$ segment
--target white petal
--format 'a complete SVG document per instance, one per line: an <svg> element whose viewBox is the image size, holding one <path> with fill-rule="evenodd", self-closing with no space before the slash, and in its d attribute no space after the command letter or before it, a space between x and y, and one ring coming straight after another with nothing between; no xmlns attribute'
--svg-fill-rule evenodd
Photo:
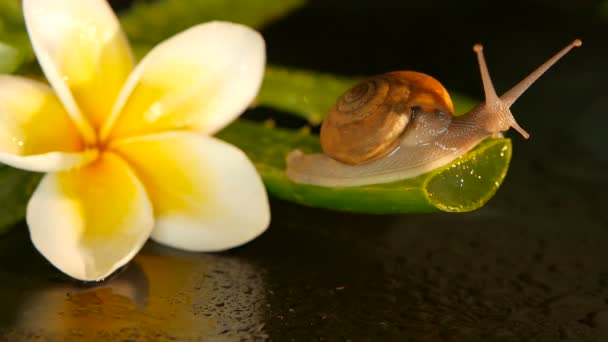
<svg viewBox="0 0 608 342"><path fill-rule="evenodd" d="M15 167L32 171L47 172L69 169L86 163L96 156L96 151L85 151L85 144L79 132L55 95L50 87L42 83L25 78L5 75L0 75L0 162Z"/></svg>
<svg viewBox="0 0 608 342"><path fill-rule="evenodd" d="M32 45L47 78L61 99L69 113L90 143L94 137L93 128L98 128L107 118L119 92L129 74L133 70L134 61L127 40L121 29L120 23L105 0L24 0L23 4L25 20Z"/></svg>
<svg viewBox="0 0 608 342"><path fill-rule="evenodd" d="M126 163L118 157L110 153L104 153L99 159L85 168L46 175L32 196L27 209L27 220L32 241L38 250L56 267L72 277L82 280L100 280L128 262L141 248L151 233L154 223L152 207L144 189Z"/></svg>
<svg viewBox="0 0 608 342"><path fill-rule="evenodd" d="M212 251L223 250L243 244L253 239L265 231L270 221L270 212L265 188L254 166L242 151L217 139L184 132L173 132L125 140L112 147L131 164L143 183L153 204L156 218L156 226L151 238L157 241L173 247L196 251Z"/></svg>
<svg viewBox="0 0 608 342"><path fill-rule="evenodd" d="M121 93L111 119L102 132L102 140L109 134L113 137L129 137L180 129L192 129L210 134L220 129L240 115L254 99L262 82L265 63L265 48L264 41L260 34L246 26L223 22L213 22L193 27L165 41L152 50L136 68Z"/></svg>
<svg viewBox="0 0 608 342"><path fill-rule="evenodd" d="M20 156L8 153L4 153L0 152L0 162L19 169L36 172L54 172L68 170L87 164L96 158L99 153L95 150L88 150L82 153L72 153L52 152L43 154L28 156Z"/></svg>

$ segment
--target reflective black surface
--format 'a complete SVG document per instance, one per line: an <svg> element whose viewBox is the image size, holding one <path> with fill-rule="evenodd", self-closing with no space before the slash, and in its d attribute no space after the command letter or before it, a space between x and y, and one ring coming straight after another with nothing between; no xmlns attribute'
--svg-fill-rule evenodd
<svg viewBox="0 0 608 342"><path fill-rule="evenodd" d="M268 232L254 242L228 253L200 254L181 252L151 243L121 272L102 284L79 284L63 277L38 255L29 242L24 226L0 241L0 277L5 280L0 297L4 309L0 315L0 334L10 340L46 338L61 340L97 339L102 340L185 340L270 338L274 340L323 338L340 339L403 339L407 337L417 341L544 341L569 340L598 341L608 337L608 248L607 216L597 201L600 189L585 188L554 175L549 183L545 173L533 167L522 169L523 160L517 160L504 190L483 210L463 215L364 216L326 212L273 201L274 221ZM523 197L515 181L531 186Z"/></svg>
<svg viewBox="0 0 608 342"><path fill-rule="evenodd" d="M24 225L0 239L0 304L0 340L159 340L356 340L457 341L608 341L608 175L607 130L608 124L608 39L608 17L602 20L594 2L567 3L538 1L507 3L501 13L482 3L425 2L421 4L381 1L332 2L319 2L266 29L270 62L348 74L381 72L401 68L427 71L451 88L481 97L481 86L471 46L475 42L484 41L490 70L499 90L506 89L574 37L583 38L584 46L565 58L523 97L513 110L521 125L533 134L528 142L514 135L514 158L505 183L485 208L466 214L378 216L354 215L307 208L279 201L272 201L273 223L265 234L249 244L226 253L202 254L182 252L151 243L125 268L102 284L80 284L61 275L33 249Z"/></svg>

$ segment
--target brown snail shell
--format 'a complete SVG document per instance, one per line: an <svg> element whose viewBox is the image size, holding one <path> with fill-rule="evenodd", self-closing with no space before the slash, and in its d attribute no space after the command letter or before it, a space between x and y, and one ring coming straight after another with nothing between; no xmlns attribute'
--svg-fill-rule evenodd
<svg viewBox="0 0 608 342"><path fill-rule="evenodd" d="M325 186L354 186L389 182L413 177L450 163L470 150L487 137L498 135L512 127L528 139L528 135L516 122L509 108L526 89L572 48L581 45L581 41L577 39L564 48L499 98L496 94L485 61L481 45L474 46L480 68L486 100L462 116L452 117L453 109L448 93L440 83L430 76L418 72L406 71L393 72L372 77L357 85L343 95L329 112L322 125L320 139L324 154L305 154L298 150L290 152L287 158L287 175L290 180L301 183Z"/></svg>
<svg viewBox="0 0 608 342"><path fill-rule="evenodd" d="M399 146L401 136L411 121L414 109L419 109L425 112L440 112L453 115L453 106L447 90L435 79L423 73L408 71L400 71L373 76L356 85L339 98L335 105L329 110L321 127L320 140L324 153L334 159L347 164L360 164L382 158Z"/></svg>

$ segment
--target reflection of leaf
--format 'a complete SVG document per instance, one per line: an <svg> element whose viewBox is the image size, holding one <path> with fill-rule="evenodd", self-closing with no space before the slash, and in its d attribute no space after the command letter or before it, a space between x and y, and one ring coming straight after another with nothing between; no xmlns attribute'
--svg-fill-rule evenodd
<svg viewBox="0 0 608 342"><path fill-rule="evenodd" d="M244 24L258 29L272 21L283 16L304 4L306 0L216 0L194 1L161 0L152 2L136 2L132 9L121 15L121 21L128 36L138 44L155 44L187 28L200 23L213 20L225 20Z"/></svg>
<svg viewBox="0 0 608 342"><path fill-rule="evenodd" d="M473 150L451 164L415 178L391 183L345 188L333 188L296 184L289 181L285 173L285 157L289 151L297 148L307 152L319 151L318 138L283 129L273 129L245 121L238 121L219 133L219 137L241 148L252 159L261 175L270 193L280 198L311 206L356 212L375 213L415 213L439 211L462 212L474 210L484 205L494 194L506 175L511 155L511 144L509 139L488 139Z"/></svg>

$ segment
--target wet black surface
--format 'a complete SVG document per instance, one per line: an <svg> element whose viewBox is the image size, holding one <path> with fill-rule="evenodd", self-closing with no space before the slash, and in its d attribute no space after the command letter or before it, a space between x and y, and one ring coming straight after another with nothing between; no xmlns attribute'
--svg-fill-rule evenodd
<svg viewBox="0 0 608 342"><path fill-rule="evenodd" d="M608 218L595 190L585 189L554 175L545 183L546 174L537 168L522 168L523 160L516 160L507 184L488 206L476 212L462 215L430 215L384 216L349 215L306 208L282 202L273 202L273 224L267 233L252 243L228 253L200 254L181 252L151 243L120 273L100 285L83 285L64 278L34 251L23 226L0 241L0 277L6 280L0 299L5 309L0 316L0 334L11 340L48 338L60 340L99 339L173 340L240 339L306 340L315 339L410 339L414 341L600 341L608 337L608 249ZM516 181L530 187L524 196L517 190Z"/></svg>
<svg viewBox="0 0 608 342"><path fill-rule="evenodd" d="M85 285L69 280L49 265L33 248L23 225L0 240L0 279L4 280L0 294L0 339L13 340L280 340L525 341L608 341L608 213L606 207L608 161L605 130L608 124L608 40L608 16L604 21L594 9L597 2L564 3L543 1L513 3L498 14L480 1L457 5L446 2L427 2L415 5L357 1L339 7L337 2L318 2L266 30L270 62L348 74L381 72L401 68L431 72L449 88L481 96L481 87L471 45L478 41L484 42L491 72L499 90L508 87L574 37L582 37L585 45L561 62L519 101L513 111L532 136L530 141L514 136L514 157L505 183L486 207L469 214L374 216L346 214L302 207L279 201L272 201L273 223L265 234L249 244L226 253L206 254L187 253L149 243L130 265L105 283Z"/></svg>

